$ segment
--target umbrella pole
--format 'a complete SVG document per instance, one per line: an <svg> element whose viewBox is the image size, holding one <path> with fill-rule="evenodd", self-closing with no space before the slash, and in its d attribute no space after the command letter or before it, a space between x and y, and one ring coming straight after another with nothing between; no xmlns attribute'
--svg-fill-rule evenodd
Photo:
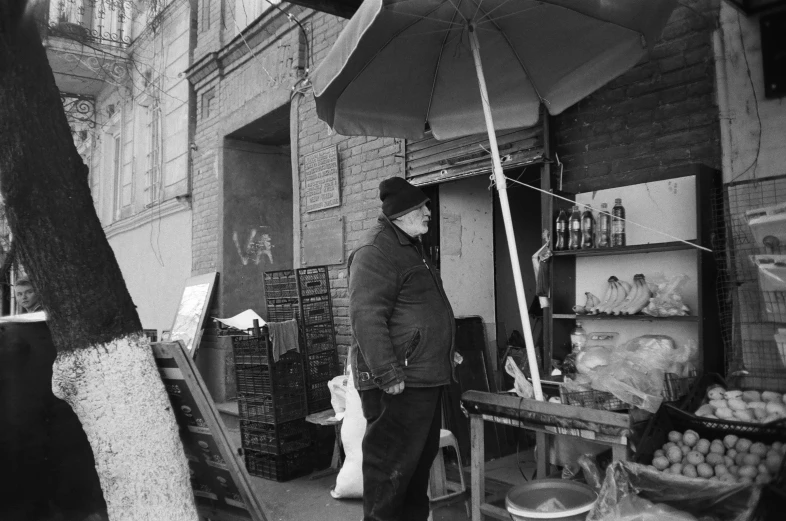
<svg viewBox="0 0 786 521"><path fill-rule="evenodd" d="M502 169L489 101L488 94L479 51L479 45L474 24L470 24L468 32L479 85L482 103L492 156L494 177L498 191L512 266L518 304L525 338L528 361L536 400L544 400L540 381L540 377L529 318L527 301L525 295L518 253L515 238L507 193L507 183Z"/></svg>

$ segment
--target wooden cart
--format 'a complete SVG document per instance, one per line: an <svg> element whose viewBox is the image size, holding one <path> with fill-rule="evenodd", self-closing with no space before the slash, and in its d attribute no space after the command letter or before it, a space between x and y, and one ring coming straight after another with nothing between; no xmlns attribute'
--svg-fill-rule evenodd
<svg viewBox="0 0 786 521"><path fill-rule="evenodd" d="M611 446L614 460L628 460L628 437L632 431L634 422L640 420L628 414L605 411L520 398L516 396L496 394L477 391L467 391L462 396L462 402L470 417L471 441L471 483L472 521L481 521L483 514L499 520L510 521L510 516L505 509L486 502L485 487L484 420L535 431L537 442L537 476L541 478L548 475L549 444L553 434L580 438L594 442Z"/></svg>

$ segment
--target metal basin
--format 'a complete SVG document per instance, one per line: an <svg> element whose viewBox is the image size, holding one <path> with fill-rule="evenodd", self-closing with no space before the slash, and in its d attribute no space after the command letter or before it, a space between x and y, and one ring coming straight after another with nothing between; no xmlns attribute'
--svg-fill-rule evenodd
<svg viewBox="0 0 786 521"><path fill-rule="evenodd" d="M585 484L570 480L554 479L541 479L522 485L516 486L508 492L505 503L508 511L514 521L528 521L548 519L566 521L583 521L594 505L597 498L597 494L594 489ZM548 502L560 506L560 510L548 512L538 511L538 507Z"/></svg>

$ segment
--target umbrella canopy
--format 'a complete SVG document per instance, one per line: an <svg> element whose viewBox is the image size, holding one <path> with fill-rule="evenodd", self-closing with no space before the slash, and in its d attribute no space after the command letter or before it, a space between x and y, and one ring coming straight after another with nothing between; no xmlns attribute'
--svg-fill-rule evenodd
<svg viewBox="0 0 786 521"><path fill-rule="evenodd" d="M509 252L535 398L543 401L539 372L504 175L496 141L495 128L514 128L536 124L541 102L555 115L634 65L661 30L675 4L675 0L366 0L312 76L318 115L341 134L421 138L428 122L437 140L487 131ZM476 81L472 81L471 69L475 69Z"/></svg>
<svg viewBox="0 0 786 521"><path fill-rule="evenodd" d="M486 128L469 41L469 27L473 26L477 35L494 123L498 130L536 125L541 102L551 114L558 114L636 64L659 35L676 4L674 0L365 0L338 38L333 47L311 76L319 116L342 135L361 135L421 139L428 124L437 140L485 132Z"/></svg>

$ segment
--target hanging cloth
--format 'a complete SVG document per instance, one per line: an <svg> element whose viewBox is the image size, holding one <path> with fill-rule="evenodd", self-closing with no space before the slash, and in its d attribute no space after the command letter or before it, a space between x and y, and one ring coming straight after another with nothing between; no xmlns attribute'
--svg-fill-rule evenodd
<svg viewBox="0 0 786 521"><path fill-rule="evenodd" d="M288 351L293 349L299 352L299 334L297 321L294 319L282 322L267 322L272 343L273 357L275 361L278 361L279 357Z"/></svg>

